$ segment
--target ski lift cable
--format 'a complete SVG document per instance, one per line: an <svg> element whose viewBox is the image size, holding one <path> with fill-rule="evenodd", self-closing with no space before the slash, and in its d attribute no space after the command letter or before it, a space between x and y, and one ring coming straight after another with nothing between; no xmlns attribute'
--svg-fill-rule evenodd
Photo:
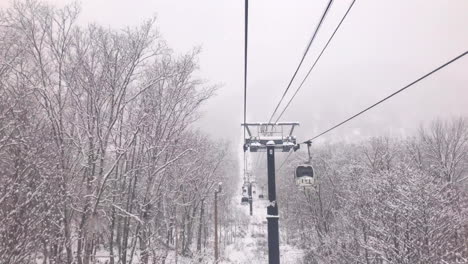
<svg viewBox="0 0 468 264"><path fill-rule="evenodd" d="M244 113L243 120L245 125L246 123L247 103L247 73L248 43L248 0L245 0L245 19L244 40ZM244 150L244 175L245 177L246 163L246 155ZM246 137L246 126L244 126L244 130L243 132L244 140Z"/></svg>
<svg viewBox="0 0 468 264"><path fill-rule="evenodd" d="M306 141L302 142L302 144L306 144L309 143L323 135L337 128L364 113L380 104L396 95L411 87L415 84L435 73L442 69L458 60L468 54L468 51L466 51L452 59L431 71L429 72L407 85L391 94L377 102L361 111L354 115L341 122L326 130Z"/></svg>
<svg viewBox="0 0 468 264"><path fill-rule="evenodd" d="M291 155L294 151L291 150L293 149L291 149L288 154L287 156L283 161L279 167L275 172L276 173L280 171L287 161Z"/></svg>
<svg viewBox="0 0 468 264"><path fill-rule="evenodd" d="M330 0L324 11L320 20L316 27L311 39L308 44L299 63L282 96L271 116L268 122L269 123L271 122L278 109L286 95L291 86L291 85L295 78L307 54L319 30L330 8L333 1L334 0Z"/></svg>
<svg viewBox="0 0 468 264"><path fill-rule="evenodd" d="M248 169L247 164L247 158L245 154L245 151L244 153L244 160L243 158L244 165L243 163L244 167L244 182L246 177L247 171L247 167Z"/></svg>
<svg viewBox="0 0 468 264"><path fill-rule="evenodd" d="M254 169L258 168L259 164L261 157L260 159L261 153L257 155L256 154L256 159L254 168L256 168Z"/></svg>
<svg viewBox="0 0 468 264"><path fill-rule="evenodd" d="M332 34L323 48L314 62L306 75L299 86L294 93L283 110L277 118L275 122L275 123L279 121L279 120L285 112L290 105L293 100L313 70L318 62L330 43L341 26L343 22L354 5L356 1L357 0L353 0L346 12Z"/></svg>
<svg viewBox="0 0 468 264"><path fill-rule="evenodd" d="M248 0L245 0L245 16L244 45L244 124L246 123L247 103L247 68L248 48ZM246 128L244 125L244 137L245 139Z"/></svg>

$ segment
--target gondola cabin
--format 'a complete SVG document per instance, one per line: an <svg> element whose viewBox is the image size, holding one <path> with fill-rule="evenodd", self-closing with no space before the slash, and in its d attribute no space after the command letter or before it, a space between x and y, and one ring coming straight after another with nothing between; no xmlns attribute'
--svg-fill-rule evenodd
<svg viewBox="0 0 468 264"><path fill-rule="evenodd" d="M241 204L244 205L249 204L249 200L248 197L244 196L241 198Z"/></svg>
<svg viewBox="0 0 468 264"><path fill-rule="evenodd" d="M302 187L309 188L314 186L315 184L314 170L312 166L308 164L304 164L297 167L295 173L295 178L296 184L298 187Z"/></svg>
<svg viewBox="0 0 468 264"><path fill-rule="evenodd" d="M248 192L248 191L247 187L243 186L242 189L242 194L243 196L247 196Z"/></svg>

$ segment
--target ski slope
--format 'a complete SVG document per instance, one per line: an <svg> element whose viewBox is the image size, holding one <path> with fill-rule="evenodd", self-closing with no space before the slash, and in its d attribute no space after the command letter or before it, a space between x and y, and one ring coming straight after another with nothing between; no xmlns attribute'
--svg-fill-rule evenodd
<svg viewBox="0 0 468 264"><path fill-rule="evenodd" d="M266 210L268 200L262 200L258 199L258 195L255 196L253 202L253 215L249 217L249 205L240 205L241 196L240 195L235 198L233 207L237 207L239 213L238 217L245 220L246 226L238 232L239 237L236 241L225 248L223 254L222 264L257 264L268 263L268 246ZM298 264L302 263L303 252L302 251L284 243L284 241L280 241L280 248L281 264ZM280 227L281 225L281 214L280 216Z"/></svg>

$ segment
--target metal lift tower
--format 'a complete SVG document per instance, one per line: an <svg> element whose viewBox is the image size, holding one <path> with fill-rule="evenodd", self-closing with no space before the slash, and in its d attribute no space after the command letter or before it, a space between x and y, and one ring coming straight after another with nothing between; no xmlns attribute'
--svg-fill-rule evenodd
<svg viewBox="0 0 468 264"><path fill-rule="evenodd" d="M245 128L249 136L245 138L243 150L252 152L267 151L268 184L268 192L269 204L267 208L268 234L269 264L280 264L279 243L279 225L278 204L276 200L275 167L275 150L283 152L288 152L296 146L296 138L292 135L295 127L300 124L296 122L284 122L280 123L246 123L242 124Z"/></svg>

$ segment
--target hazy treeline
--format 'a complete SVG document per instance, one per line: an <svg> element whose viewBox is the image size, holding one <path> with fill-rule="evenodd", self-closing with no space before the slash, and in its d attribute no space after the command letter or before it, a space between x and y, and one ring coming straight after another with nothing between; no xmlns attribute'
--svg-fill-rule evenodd
<svg viewBox="0 0 468 264"><path fill-rule="evenodd" d="M97 25L80 26L76 23L80 6L74 5L57 8L36 1L18 1L0 14L0 263L35 263L35 255L42 254L42 263L89 263L101 250L110 256L110 263L162 263L170 250L176 248L181 255L191 256L195 251L201 253L211 240L213 191L220 181L229 181L225 166L233 164L225 144L211 140L208 136L191 128L191 124L199 117L198 110L201 104L212 96L215 89L192 77L197 68L197 50L181 56L174 56L159 35L155 27L155 20L150 20L137 27L115 30ZM219 199L230 199L228 194Z"/></svg>
<svg viewBox="0 0 468 264"><path fill-rule="evenodd" d="M295 166L306 160L306 156L298 157L289 164L289 168L279 175L279 191L281 215L281 223L284 228L283 238L306 249L305 263L422 263L468 263L468 119L459 118L446 121L437 120L426 126L421 128L417 136L405 139L382 137L369 139L357 144L349 144L343 143L312 147L313 163L320 184L314 191L304 192L297 189L292 179L292 171Z"/></svg>

